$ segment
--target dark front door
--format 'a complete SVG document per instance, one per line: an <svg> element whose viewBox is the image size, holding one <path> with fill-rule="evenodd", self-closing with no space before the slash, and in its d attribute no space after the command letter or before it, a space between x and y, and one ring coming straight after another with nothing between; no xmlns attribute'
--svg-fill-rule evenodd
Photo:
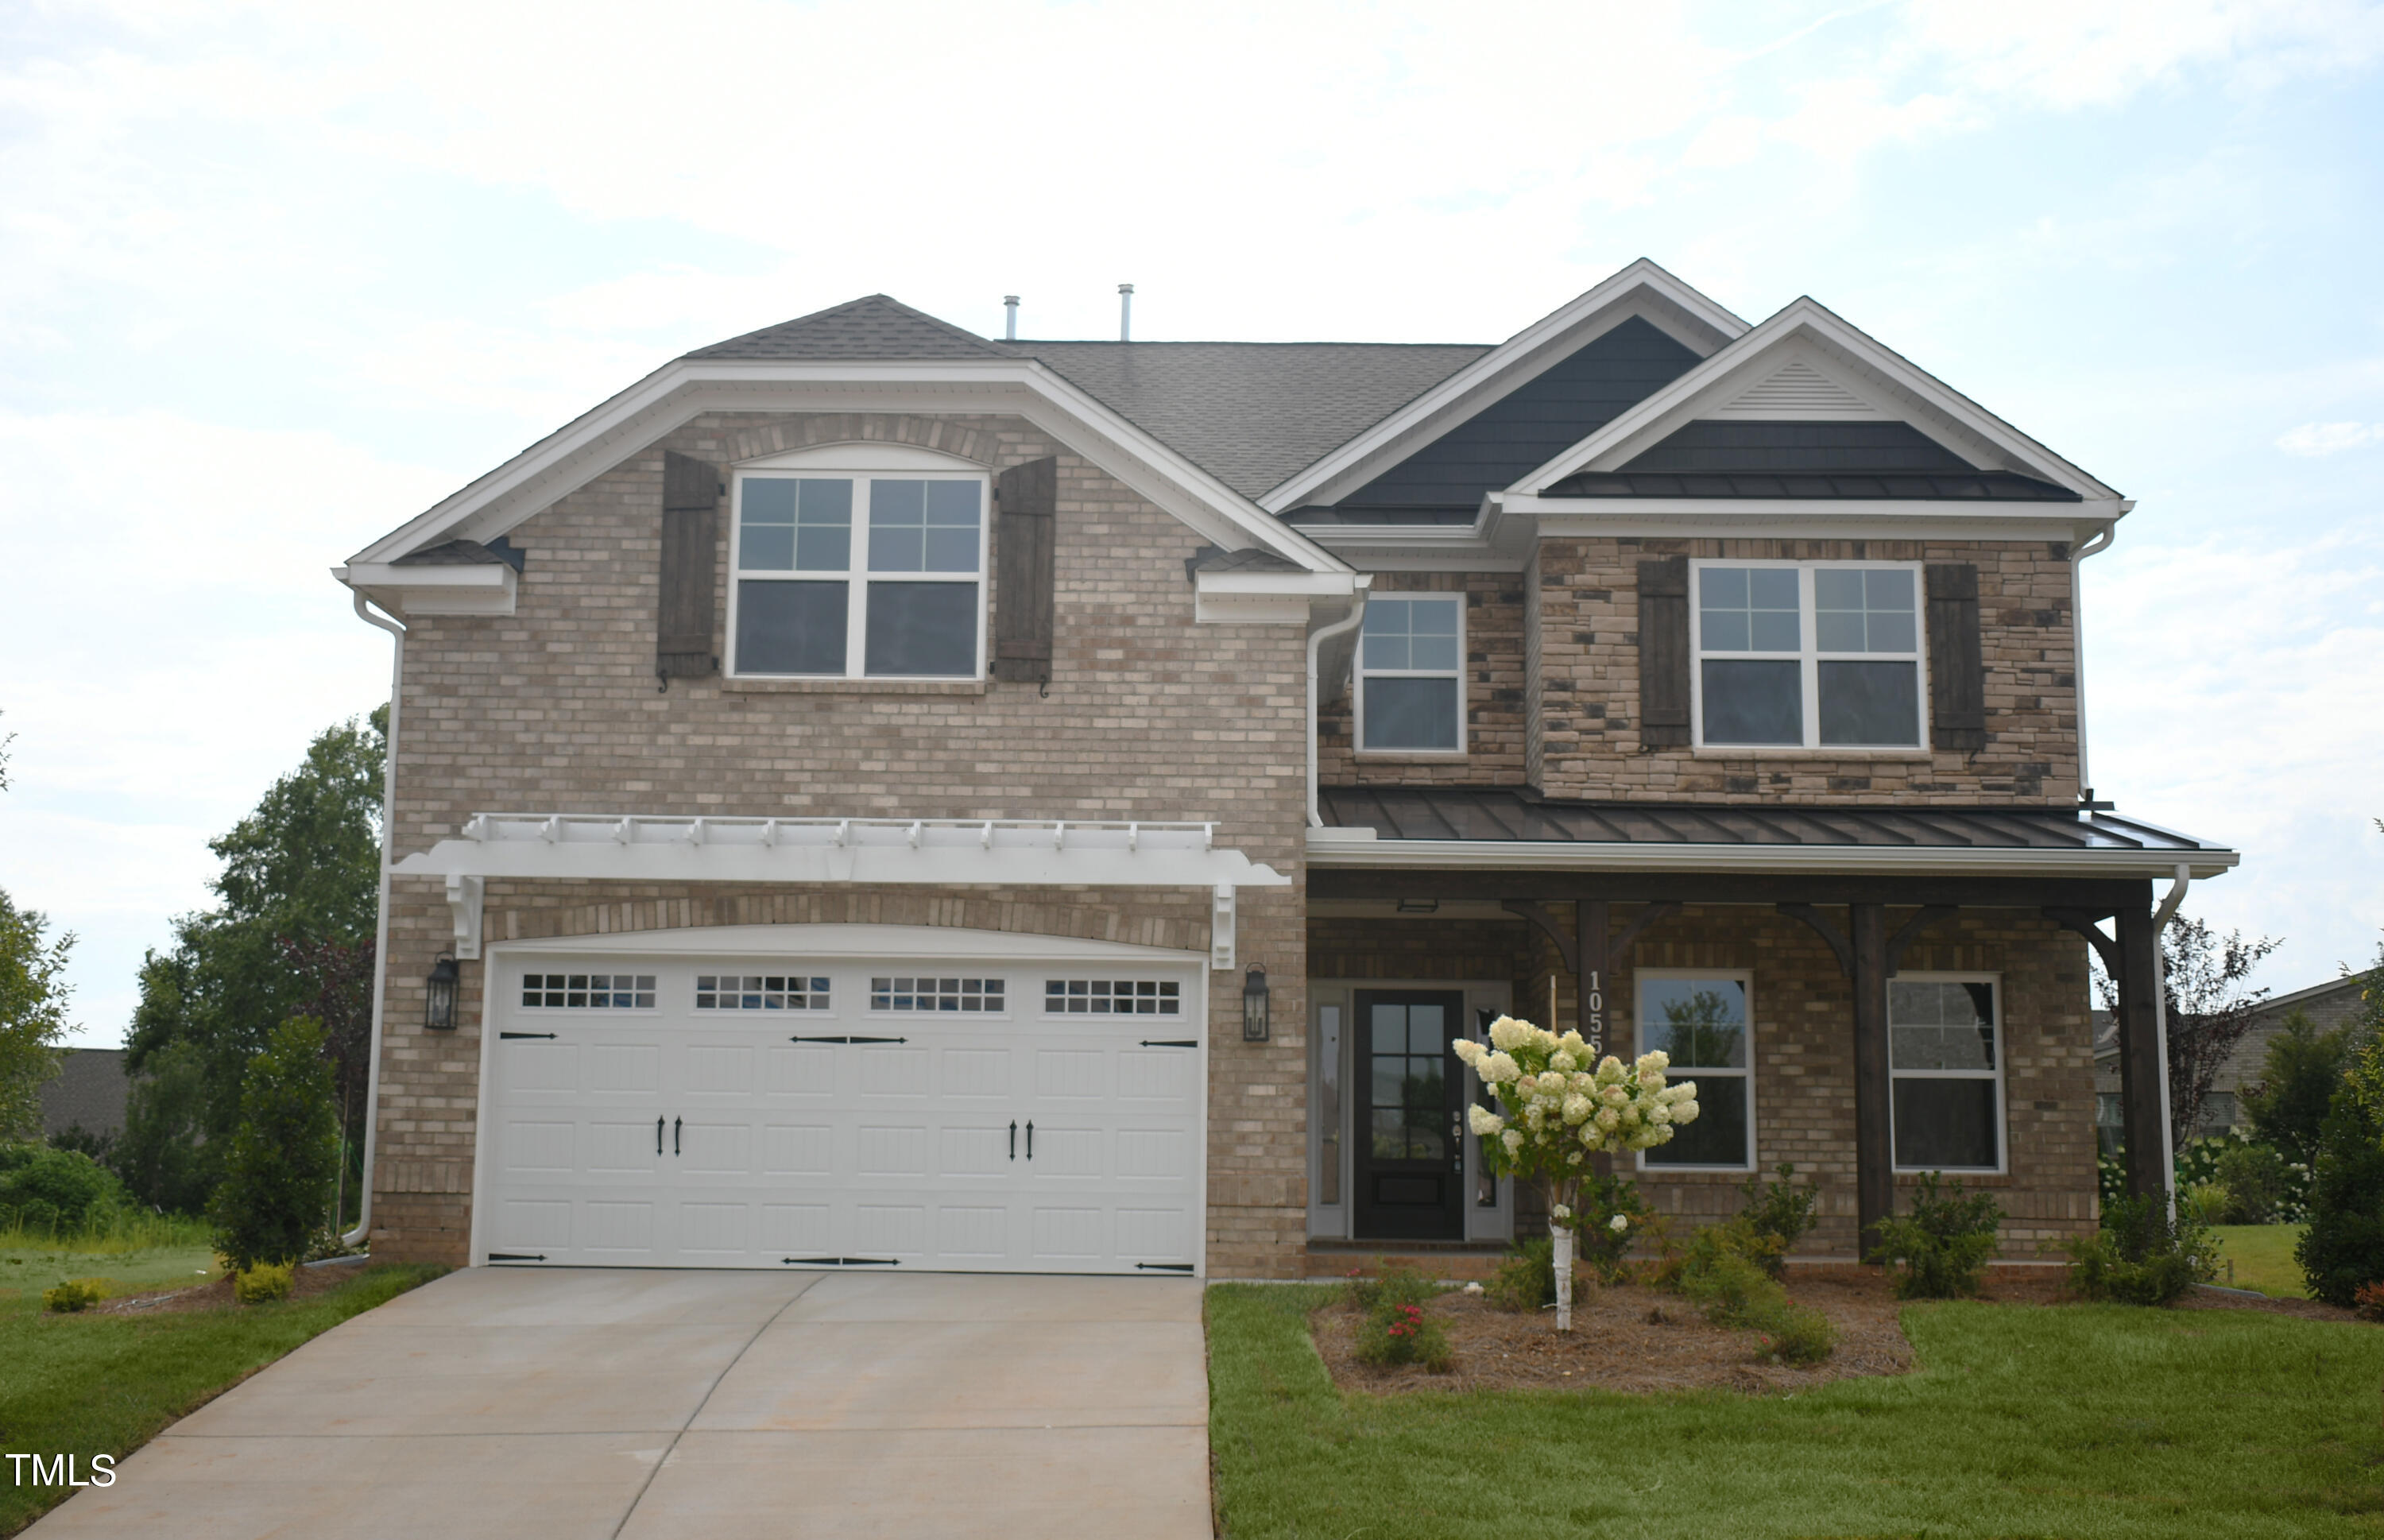
<svg viewBox="0 0 2384 1540"><path fill-rule="evenodd" d="M1463 994L1453 991L1359 991L1357 1048L1356 1234L1360 1238L1460 1240L1463 1236L1463 1090L1460 1065L1449 1049L1461 1032Z"/></svg>

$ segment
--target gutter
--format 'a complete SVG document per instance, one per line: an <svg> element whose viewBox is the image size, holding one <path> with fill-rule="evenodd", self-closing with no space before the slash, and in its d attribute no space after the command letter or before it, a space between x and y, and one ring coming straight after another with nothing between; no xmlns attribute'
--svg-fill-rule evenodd
<svg viewBox="0 0 2384 1540"><path fill-rule="evenodd" d="M2076 718L2080 792L2081 803L2092 801L2092 784L2089 767L2083 638L2081 567L2083 560L2109 547L2115 540L2117 517L2105 523L2089 541L2073 548L2070 562L2071 575L2074 713ZM2118 513L2123 515L2134 507L2133 500L2121 500Z"/></svg>
<svg viewBox="0 0 2384 1540"><path fill-rule="evenodd" d="M363 592L352 594L357 617L393 635L393 658L385 748L382 836L369 1050L367 1099L358 1226L340 1236L342 1246L356 1246L366 1238L370 1227L378 1120L378 1097L383 1035L391 885L395 772L405 627L392 619L374 615Z"/></svg>
<svg viewBox="0 0 2384 1540"><path fill-rule="evenodd" d="M1359 575L1353 579L1351 610L1346 617L1312 632L1309 639L1307 676L1307 820L1311 830L1323 827L1320 808L1319 723L1321 651L1325 641L1348 632L1361 624L1372 581L1372 575Z"/></svg>

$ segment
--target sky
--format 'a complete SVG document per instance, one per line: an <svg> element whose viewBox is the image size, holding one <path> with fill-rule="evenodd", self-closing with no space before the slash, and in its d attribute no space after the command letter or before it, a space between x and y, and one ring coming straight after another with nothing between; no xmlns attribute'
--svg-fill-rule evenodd
<svg viewBox="0 0 2384 1540"><path fill-rule="evenodd" d="M1497 342L1642 255L1753 321L1807 293L2140 503L2082 577L2092 782L2124 813L2241 850L2241 870L2193 888L2187 913L2285 940L2258 977L2282 993L2375 957L2384 909L2384 6L2330 0L1662 5L1007 4L321 4L18 1L0 11L0 726L14 737L0 808L0 887L73 933L74 1042L112 1046L129 1024L142 954L210 898L208 848L327 726L386 698L391 639L358 621L327 568L645 372L688 349L875 291L998 336L1004 293L1021 294L1024 336L1113 336L1117 283L1135 282L1136 338Z"/></svg>

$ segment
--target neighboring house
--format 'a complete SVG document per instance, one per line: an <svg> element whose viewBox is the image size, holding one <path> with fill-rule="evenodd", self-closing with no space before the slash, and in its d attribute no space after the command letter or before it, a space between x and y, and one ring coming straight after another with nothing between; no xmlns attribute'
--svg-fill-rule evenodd
<svg viewBox="0 0 2384 1540"><path fill-rule="evenodd" d="M125 1123L128 1089L123 1049L68 1049L62 1054L60 1074L41 1089L43 1136L49 1137L77 1127L91 1135L120 1134Z"/></svg>
<svg viewBox="0 0 2384 1540"><path fill-rule="evenodd" d="M1450 1043L1503 1010L1585 1033L1624 1055L1661 1043L1701 1088L1702 1119L1633 1166L1659 1208L1693 1218L1733 1212L1746 1174L1791 1160L1823 1197L1816 1248L1843 1256L1922 1170L1958 1171L2003 1202L2017 1251L2093 1224L2096 1195L2086 932L2127 988L2132 1117L2155 1119L2150 985L2154 883L2221 874L2236 855L2115 813L2083 789L2075 569L2132 506L2110 488L1808 299L1753 326L1643 261L1496 346L991 342L875 295L699 350L657 370L352 558L338 576L402 623L369 1232L377 1254L447 1261L1300 1274L1352 1244L1496 1246L1533 1205L1483 1170Z"/></svg>
<svg viewBox="0 0 2384 1540"><path fill-rule="evenodd" d="M2368 974L2343 976L2264 1001L2247 1031L2218 1073L2198 1119L2197 1135L2207 1137L2238 1129L2249 1132L2239 1112L2238 1094L2263 1079L2268 1044L2295 1012L2304 1012L2321 1032L2332 1030L2359 1017ZM2105 1153L2117 1153L2120 1148L2121 1083L2117 1026L2109 1012L2094 1011L2097 1124Z"/></svg>

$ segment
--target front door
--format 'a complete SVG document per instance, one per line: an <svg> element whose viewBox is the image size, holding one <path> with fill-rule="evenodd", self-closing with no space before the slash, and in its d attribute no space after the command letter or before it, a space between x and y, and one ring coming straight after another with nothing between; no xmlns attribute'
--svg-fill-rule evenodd
<svg viewBox="0 0 2384 1540"><path fill-rule="evenodd" d="M1358 991L1356 1190L1356 1235L1362 1239L1462 1239L1463 1236L1463 1089L1459 1065L1449 1049L1461 1032L1463 997L1460 991Z"/></svg>

